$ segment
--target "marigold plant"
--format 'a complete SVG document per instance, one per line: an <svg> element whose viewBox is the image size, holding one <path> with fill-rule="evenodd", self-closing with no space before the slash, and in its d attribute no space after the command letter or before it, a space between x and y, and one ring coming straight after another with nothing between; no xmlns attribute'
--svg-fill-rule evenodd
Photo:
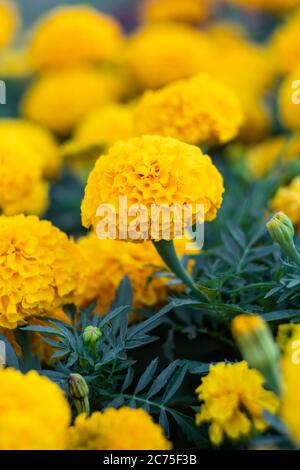
<svg viewBox="0 0 300 470"><path fill-rule="evenodd" d="M142 5L140 13L142 20L149 22L164 21L174 21L191 23L195 23L206 20L210 15L212 8L211 2L207 0L185 0L184 2L181 0L145 0Z"/></svg>

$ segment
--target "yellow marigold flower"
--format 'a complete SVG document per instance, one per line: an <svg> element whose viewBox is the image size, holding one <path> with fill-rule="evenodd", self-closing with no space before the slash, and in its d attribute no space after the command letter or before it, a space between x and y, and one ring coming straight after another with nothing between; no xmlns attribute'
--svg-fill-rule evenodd
<svg viewBox="0 0 300 470"><path fill-rule="evenodd" d="M14 215L20 213L33 213L38 215L44 212L48 203L48 184L42 180L42 162L41 155L38 153L29 145L24 141L18 141L13 134L9 135L2 131L3 136L0 138L0 177L2 187L0 195L0 208L1 212L7 215ZM0 127L0 136L1 137L1 129Z"/></svg>
<svg viewBox="0 0 300 470"><path fill-rule="evenodd" d="M208 155L203 155L199 148L178 141L170 137L150 136L144 136L116 143L107 154L100 157L89 177L82 205L82 222L85 227L97 226L100 219L95 213L100 204L112 204L116 211L116 218L119 219L119 196L127 197L128 208L131 204L143 204L151 214L151 206L156 205L168 204L191 205L193 218L198 217L196 204L204 204L204 219L209 222L216 217L216 213L222 202L223 184L223 179ZM149 216L148 225L148 236L151 236L151 221ZM159 237L163 236L161 224L158 228ZM171 227L171 238L174 234ZM129 225L132 218L128 217ZM116 236L121 235L118 230ZM141 239L145 236L141 232Z"/></svg>
<svg viewBox="0 0 300 470"><path fill-rule="evenodd" d="M0 216L0 326L7 328L15 328L19 323L23 323L29 316L39 316L72 301L77 287L78 271L77 249L74 243L68 239L66 235L47 221L41 221L35 216L26 216L21 215L12 217Z"/></svg>
<svg viewBox="0 0 300 470"><path fill-rule="evenodd" d="M299 94L300 65L290 74L284 79L279 90L279 95L278 99L279 103L279 110L280 118L282 123L287 129L295 131L300 131L300 92ZM297 83L297 87L295 88L295 83ZM299 23L300 26L300 20ZM299 46L300 49L300 43Z"/></svg>
<svg viewBox="0 0 300 470"><path fill-rule="evenodd" d="M72 157L79 153L89 152L92 148L99 152L105 147L110 146L119 140L125 140L133 136L133 111L131 106L116 103L112 103L97 109L88 114L78 125L74 133L74 138L66 143L63 148L63 153Z"/></svg>
<svg viewBox="0 0 300 470"><path fill-rule="evenodd" d="M192 23L197 23L206 20L210 15L212 8L211 2L208 0L147 0L142 4L141 11L141 19L149 22L164 21L174 21Z"/></svg>
<svg viewBox="0 0 300 470"><path fill-rule="evenodd" d="M201 74L192 78L176 82L156 91L147 91L137 105L134 113L136 129L140 135L151 134L170 136L191 144L198 144L210 142L217 142L224 143L236 137L243 120L242 110L238 99L232 90L211 76L205 74Z"/></svg>
<svg viewBox="0 0 300 470"><path fill-rule="evenodd" d="M243 7L266 10L277 13L288 11L300 5L300 0L227 0L228 3L232 3Z"/></svg>
<svg viewBox="0 0 300 470"><path fill-rule="evenodd" d="M166 438L161 427L153 421L152 417L142 409L133 409L124 406L119 409L108 408L102 412L94 412L89 418L84 414L79 415L76 419L74 426L69 428L67 448L71 450L169 450L172 448L171 444Z"/></svg>
<svg viewBox="0 0 300 470"><path fill-rule="evenodd" d="M97 107L118 99L123 92L120 85L120 80L112 74L100 71L90 66L81 66L72 68L50 71L44 74L33 83L24 96L21 108L23 115L47 127L51 130L59 134L67 134L78 124L83 117Z"/></svg>
<svg viewBox="0 0 300 470"><path fill-rule="evenodd" d="M298 66L300 66L300 39L299 35L300 21L300 9L288 17L286 22L281 26L275 32L271 40L271 49L279 71L285 74L293 71ZM297 2L300 7L300 1L297 1Z"/></svg>
<svg viewBox="0 0 300 470"><path fill-rule="evenodd" d="M122 43L122 34L121 29L116 20L109 16L101 13L93 7L83 6L65 6L56 8L42 18L34 28L29 46L29 52L33 66L37 69L42 69L51 67L55 68L63 66L77 65L85 62L102 62L112 57L118 49Z"/></svg>
<svg viewBox="0 0 300 470"><path fill-rule="evenodd" d="M32 122L20 119L0 119L0 141L9 139L13 140L20 145L24 145L31 148L35 153L40 155L42 166L43 175L48 178L52 178L57 175L58 171L61 167L62 161L57 141L47 129Z"/></svg>
<svg viewBox="0 0 300 470"><path fill-rule="evenodd" d="M284 136L278 136L269 138L258 144L249 148L246 154L245 159L246 164L251 173L256 179L264 176L276 163L285 163L291 160L299 157L300 149L300 135L295 134L290 140Z"/></svg>
<svg viewBox="0 0 300 470"><path fill-rule="evenodd" d="M273 199L271 200L270 204L270 208L274 211L281 211L285 213L291 220L293 224L299 226L300 222L300 177L295 177L289 185L284 187L279 188Z"/></svg>
<svg viewBox="0 0 300 470"><path fill-rule="evenodd" d="M300 422L298 410L299 404L300 376L300 335L298 330L297 334L293 335L291 339L285 347L285 352L281 364L281 368L284 386L282 396L281 416L284 422L287 427L291 437L298 447L300 443Z"/></svg>
<svg viewBox="0 0 300 470"><path fill-rule="evenodd" d="M100 240L95 233L91 233L77 241L80 253L80 264L81 268L77 294L75 302L79 307L85 307L97 300L97 311L101 314L107 313L111 304L115 297L118 286L124 276L128 276L131 282L133 290L133 310L144 307L150 308L157 307L167 299L168 289L166 281L162 278L153 278L155 271L161 271L166 269L151 242L141 243L138 250L131 243L121 243L116 240ZM179 256L183 255L185 251L184 240L175 240L175 247ZM136 315L131 313L131 320L136 319Z"/></svg>
<svg viewBox="0 0 300 470"><path fill-rule="evenodd" d="M211 366L209 374L202 379L202 384L195 390L203 404L196 416L196 424L210 423L209 431L210 439L213 443L217 445L221 443L225 434L231 439L238 439L249 434L253 428L259 431L263 431L267 426L263 418L262 414L264 410L274 414L277 410L279 402L276 396L270 391L264 390L264 378L255 370L249 369L248 364L244 361L238 363L232 364L221 363Z"/></svg>
<svg viewBox="0 0 300 470"><path fill-rule="evenodd" d="M6 46L13 38L19 25L20 21L19 13L17 7L16 3L10 0L0 0L0 49Z"/></svg>
<svg viewBox="0 0 300 470"><path fill-rule="evenodd" d="M282 351L285 351L291 340L295 338L300 336L300 325L295 323L289 323L285 324L280 324L278 327L277 335L276 340Z"/></svg>
<svg viewBox="0 0 300 470"><path fill-rule="evenodd" d="M225 83L236 91L243 91L255 96L260 97L262 93L268 90L273 83L276 76L276 69L272 59L274 59L268 48L252 41L247 37L246 33L242 31L234 23L233 25L222 22L216 22L207 31L209 37L217 51L217 58L214 71L215 75Z"/></svg>
<svg viewBox="0 0 300 470"><path fill-rule="evenodd" d="M136 32L129 40L125 50L123 59L140 87L154 89L168 84L176 80L189 77L200 72L209 72L211 69L211 64L215 57L215 52L211 42L205 34L186 25L174 24L164 24L159 23L144 27Z"/></svg>
<svg viewBox="0 0 300 470"><path fill-rule="evenodd" d="M70 422L71 414L68 404L61 389L47 378L39 375L35 371L31 371L24 375L19 371L12 369L2 369L0 373L1 403L0 404L0 450L62 450L65 446L67 428Z"/></svg>

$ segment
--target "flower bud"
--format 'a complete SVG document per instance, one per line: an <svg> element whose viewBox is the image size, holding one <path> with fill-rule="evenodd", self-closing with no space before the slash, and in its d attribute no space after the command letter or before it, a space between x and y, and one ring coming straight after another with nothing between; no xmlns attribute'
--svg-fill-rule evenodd
<svg viewBox="0 0 300 470"><path fill-rule="evenodd" d="M85 345L89 346L91 345L95 345L98 341L102 335L102 334L98 327L91 326L87 326L84 330L83 334L83 338Z"/></svg>
<svg viewBox="0 0 300 470"><path fill-rule="evenodd" d="M266 225L270 235L274 242L278 244L285 255L296 263L300 265L300 256L295 246L294 242L294 238L295 232L294 227L290 219L282 212L277 212Z"/></svg>
<svg viewBox="0 0 300 470"><path fill-rule="evenodd" d="M71 397L73 398L76 409L79 414L84 412L88 414L90 413L89 399L88 398L89 393L89 389L87 384L83 377L79 374L70 374L68 381L68 390Z"/></svg>
<svg viewBox="0 0 300 470"><path fill-rule="evenodd" d="M239 315L232 321L232 332L234 337L237 342L243 356L250 366L258 370L265 378L270 387L275 391L278 392L280 388L280 381L278 365L279 353L278 347L274 340L271 332L266 322L260 317L256 315Z"/></svg>

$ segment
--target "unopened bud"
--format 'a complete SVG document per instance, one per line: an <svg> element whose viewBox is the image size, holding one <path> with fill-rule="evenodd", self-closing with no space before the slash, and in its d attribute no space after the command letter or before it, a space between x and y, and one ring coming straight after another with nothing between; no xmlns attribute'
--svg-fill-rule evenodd
<svg viewBox="0 0 300 470"><path fill-rule="evenodd" d="M89 393L89 389L87 384L83 377L79 374L70 374L68 381L68 388L70 396L72 397L78 414L83 413L83 412L89 414L90 412L89 400L88 397Z"/></svg>
<svg viewBox="0 0 300 470"><path fill-rule="evenodd" d="M97 356L97 346L98 342L102 335L101 330L97 327L91 326L87 326L84 330L83 334L83 338L84 344L90 348L93 356L95 359Z"/></svg>
<svg viewBox="0 0 300 470"><path fill-rule="evenodd" d="M266 225L270 235L274 242L278 244L285 255L296 263L300 265L300 256L295 246L294 242L294 238L295 232L294 227L290 219L282 212L277 212Z"/></svg>
<svg viewBox="0 0 300 470"><path fill-rule="evenodd" d="M280 380L278 367L279 349L267 324L262 318L256 315L239 315L232 321L232 332L234 337L237 342L243 356L250 366L258 370L265 378L267 382L274 391L278 392L280 388Z"/></svg>

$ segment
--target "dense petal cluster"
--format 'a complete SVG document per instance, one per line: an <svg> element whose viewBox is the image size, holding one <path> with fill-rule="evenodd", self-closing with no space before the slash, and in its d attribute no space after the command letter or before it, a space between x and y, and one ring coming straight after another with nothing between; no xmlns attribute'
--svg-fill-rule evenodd
<svg viewBox="0 0 300 470"><path fill-rule="evenodd" d="M14 328L31 316L37 316L45 314L50 310L61 306L72 301L77 287L78 273L78 263L76 246L66 235L47 221L40 221L37 217L20 215L12 217L0 216L0 326L8 328Z"/></svg>
<svg viewBox="0 0 300 470"><path fill-rule="evenodd" d="M287 21L275 31L271 41L271 45L275 61L279 70L283 73L291 72L298 66L300 66L300 39L299 35L300 21L300 9L295 12L295 13L288 17ZM299 6L300 6L300 2L298 1Z"/></svg>
<svg viewBox="0 0 300 470"><path fill-rule="evenodd" d="M249 434L252 428L262 431L266 428L266 424L261 413L266 410L271 413L275 413L278 407L278 399L272 392L264 389L264 380L260 374L255 370L250 370L246 361L233 364L220 363L216 365L211 365L209 374L202 379L201 385L197 388L196 392L203 403L196 417L196 423L199 425L206 422L210 424L209 432L211 441L215 444L220 444L225 434L232 439L237 439Z"/></svg>
<svg viewBox="0 0 300 470"><path fill-rule="evenodd" d="M176 82L156 91L147 91L137 104L134 115L137 132L141 135L149 134L170 136L191 144L197 144L211 142L225 143L237 136L243 120L242 110L237 97L231 89L209 75L201 74L192 78Z"/></svg>
<svg viewBox="0 0 300 470"><path fill-rule="evenodd" d="M163 23L159 23L143 27L131 36L128 42L126 50L124 52L124 61L141 88L158 88L179 79L186 78L201 72L209 72L211 68L212 57L214 58L214 49L211 43L204 33L186 25Z"/></svg>
<svg viewBox="0 0 300 470"><path fill-rule="evenodd" d="M31 145L24 140L18 140L13 132L9 135L0 125L0 177L1 181L0 198L0 209L3 214L9 215L13 215L21 213L41 215L45 210L48 203L48 184L42 179L43 167L43 162L41 156Z"/></svg>
<svg viewBox="0 0 300 470"><path fill-rule="evenodd" d="M295 177L289 185L287 186L280 187L273 198L270 203L270 208L275 211L281 211L285 213L291 220L295 224L299 226L300 222L300 177Z"/></svg>
<svg viewBox="0 0 300 470"><path fill-rule="evenodd" d="M0 450L59 450L64 448L67 429L70 422L71 416L70 409L61 389L47 378L39 376L36 371L31 371L24 375L20 372L12 369L2 369L0 373L1 403L0 404Z"/></svg>
<svg viewBox="0 0 300 470"><path fill-rule="evenodd" d="M151 416L142 409L134 409L126 407L122 407L119 409L108 408L103 412L95 412L89 417L83 414L79 415L76 419L74 426L69 429L68 438L68 449L73 450L171 450L171 444L166 438L161 427L157 424L155 424Z"/></svg>
<svg viewBox="0 0 300 470"><path fill-rule="evenodd" d="M32 85L27 91L22 102L22 113L27 117L47 127L58 134L67 134L74 128L85 115L97 107L108 103L119 98L123 91L119 78L109 73L100 71L90 66L78 66L59 70L52 70L41 75Z"/></svg>
<svg viewBox="0 0 300 470"><path fill-rule="evenodd" d="M87 62L101 62L110 58L115 53L122 43L122 36L121 29L116 20L109 16L101 13L97 10L89 6L64 6L53 10L39 21L33 31L29 47L29 52L32 64L37 69L75 65Z"/></svg>
<svg viewBox="0 0 300 470"><path fill-rule="evenodd" d="M176 21L181 22L196 23L207 19L211 13L212 7L210 0L147 0L142 4L141 13L141 18L146 21L150 22L163 21Z"/></svg>
<svg viewBox="0 0 300 470"><path fill-rule="evenodd" d="M52 178L56 176L62 164L58 143L49 131L43 127L26 120L18 119L0 119L0 141L3 142L5 140L15 141L15 144L21 146L30 147L34 153L40 155L43 175L48 178Z"/></svg>
<svg viewBox="0 0 300 470"><path fill-rule="evenodd" d="M10 0L0 0L0 49L7 45L13 38L15 34L19 24L19 15L16 3Z"/></svg>
<svg viewBox="0 0 300 470"><path fill-rule="evenodd" d="M193 220L199 215L197 205L204 205L204 219L209 222L216 217L216 213L222 202L223 180L221 175L213 164L209 156L203 154L199 148L178 141L170 137L150 136L144 136L140 138L134 138L124 142L120 141L111 148L108 153L99 158L88 180L82 205L82 220L85 227L93 225L96 229L100 219L96 214L98 207L102 204L111 204L115 210L117 226L120 216L119 208L120 196L127 198L128 207L134 204L143 204L148 212L147 225L147 238L152 237L151 222L151 208L155 205L170 205L178 204L183 208L186 204L190 204ZM157 239L163 236L161 222ZM140 241L145 237L142 229ZM120 230L117 230L116 237L120 236ZM184 219L181 226L185 228ZM174 233L171 227L171 238ZM129 225L132 218L128 217Z"/></svg>

